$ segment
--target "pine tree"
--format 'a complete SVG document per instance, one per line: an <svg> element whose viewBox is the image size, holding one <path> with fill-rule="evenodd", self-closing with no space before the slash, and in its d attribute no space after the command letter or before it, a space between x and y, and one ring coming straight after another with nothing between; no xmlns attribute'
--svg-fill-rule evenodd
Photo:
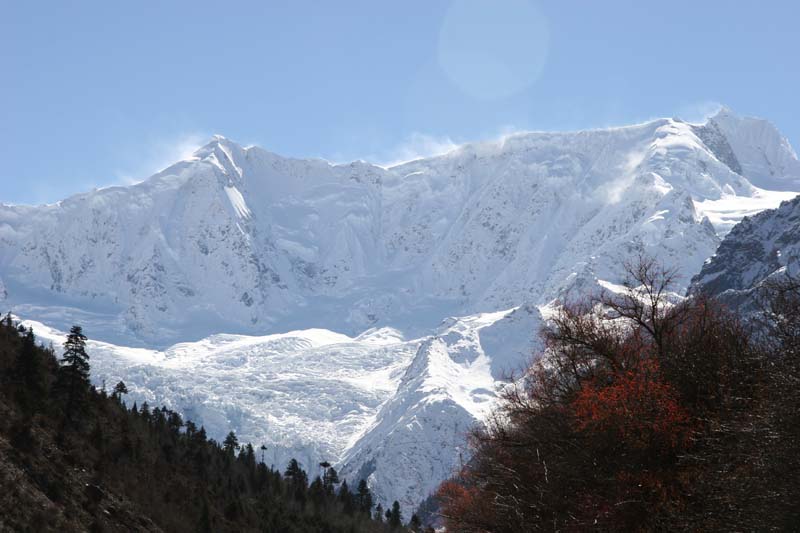
<svg viewBox="0 0 800 533"><path fill-rule="evenodd" d="M167 417L167 425L172 433L176 435L176 436L180 434L180 430L184 424L182 419L180 415L176 412L170 411Z"/></svg>
<svg viewBox="0 0 800 533"><path fill-rule="evenodd" d="M284 477L288 479L294 479L298 477L302 471L296 459L291 459L287 466L287 467L284 473Z"/></svg>
<svg viewBox="0 0 800 533"><path fill-rule="evenodd" d="M119 381L115 386L113 390L112 396L113 396L121 401L122 395L128 394L128 389L123 381Z"/></svg>
<svg viewBox="0 0 800 533"><path fill-rule="evenodd" d="M384 511L382 506L379 502L375 509L375 511L373 519L377 522L382 523L384 518Z"/></svg>
<svg viewBox="0 0 800 533"><path fill-rule="evenodd" d="M326 496L326 492L323 485L323 482L320 476L317 476L314 480L310 485L308 491L309 498L317 507L321 507L325 500Z"/></svg>
<svg viewBox="0 0 800 533"><path fill-rule="evenodd" d="M354 506L353 496L347 484L346 479L342 483L338 493L338 500L342 503L343 511L347 514L353 514L355 510L355 504Z"/></svg>
<svg viewBox="0 0 800 533"><path fill-rule="evenodd" d="M230 431L226 437L223 442L223 448L227 453L229 457L234 457L235 451L239 449L238 439L233 431Z"/></svg>
<svg viewBox="0 0 800 533"><path fill-rule="evenodd" d="M242 447L242 450L239 455L239 459L242 463L246 465L248 471L253 472L255 471L256 465L255 451L251 443L247 443L246 445Z"/></svg>
<svg viewBox="0 0 800 533"><path fill-rule="evenodd" d="M422 525L421 521L417 515L418 514L413 514L410 521L408 526L414 533L418 533L422 531Z"/></svg>
<svg viewBox="0 0 800 533"><path fill-rule="evenodd" d="M388 524L393 528L397 528L401 527L402 523L402 515L398 501L394 501L392 505L392 509L386 512L387 520Z"/></svg>
<svg viewBox="0 0 800 533"><path fill-rule="evenodd" d="M359 483L357 488L356 499L358 510L364 513L368 516L370 515L373 505L373 498L367 484L366 480L362 479Z"/></svg>
<svg viewBox="0 0 800 533"><path fill-rule="evenodd" d="M283 476L289 481L290 492L296 500L304 505L308 482L306 472L301 469L299 464L295 459L291 459Z"/></svg>
<svg viewBox="0 0 800 533"><path fill-rule="evenodd" d="M65 350L62 359L62 368L67 368L83 381L88 388L89 382L89 371L90 373L89 357L85 350L87 337L84 335L81 327L76 325L72 327L64 345Z"/></svg>
<svg viewBox="0 0 800 533"><path fill-rule="evenodd" d="M335 487L340 481L338 474L335 468L331 467L325 470L323 478L323 484L326 491L329 495L333 495L335 491Z"/></svg>
<svg viewBox="0 0 800 533"><path fill-rule="evenodd" d="M64 345L65 350L61 360L55 387L65 398L65 412L68 420L72 420L76 411L85 401L90 386L89 375L90 370L89 357L85 349L87 337L83 335L82 328L76 325L72 327Z"/></svg>

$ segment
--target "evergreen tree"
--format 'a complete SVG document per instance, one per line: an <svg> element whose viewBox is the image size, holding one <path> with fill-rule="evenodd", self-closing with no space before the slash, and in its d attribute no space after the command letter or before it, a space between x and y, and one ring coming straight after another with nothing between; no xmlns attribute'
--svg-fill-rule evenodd
<svg viewBox="0 0 800 533"><path fill-rule="evenodd" d="M85 349L87 339L84 335L81 327L76 325L72 327L64 345L65 350L61 360L55 386L57 391L61 393L65 400L65 412L68 419L72 420L75 413L85 401L90 386L89 375L90 370L89 357Z"/></svg>
<svg viewBox="0 0 800 533"><path fill-rule="evenodd" d="M300 475L302 471L296 459L291 459L287 466L287 467L284 473L284 477L288 479L297 479Z"/></svg>
<svg viewBox="0 0 800 533"><path fill-rule="evenodd" d="M289 483L290 493L296 501L300 502L302 506L305 502L308 481L306 472L301 469L298 462L294 459L291 459L284 474L284 476Z"/></svg>
<svg viewBox="0 0 800 533"><path fill-rule="evenodd" d="M119 381L114 387L112 395L118 399L121 399L122 395L128 394L128 389L123 381Z"/></svg>
<svg viewBox="0 0 800 533"><path fill-rule="evenodd" d="M310 485L308 490L309 498L318 508L322 506L325 500L326 496L326 492L323 485L323 482L320 476L317 476L314 480Z"/></svg>
<svg viewBox="0 0 800 533"><path fill-rule="evenodd" d="M247 443L246 445L242 447L242 450L239 456L239 460L243 462L247 467L249 471L255 471L256 463L255 452L253 447L251 443Z"/></svg>
<svg viewBox="0 0 800 533"><path fill-rule="evenodd" d="M398 501L394 501L392 505L392 509L387 511L386 515L388 524L393 528L397 528L401 527L402 523L402 515Z"/></svg>
<svg viewBox="0 0 800 533"><path fill-rule="evenodd" d="M409 523L408 527L415 533L420 533L422 530L422 525L421 521L417 515L418 514L413 514Z"/></svg>
<svg viewBox="0 0 800 533"><path fill-rule="evenodd" d="M173 411L169 411L167 417L167 425L171 432L176 436L180 434L180 430L184 425L183 421L179 413Z"/></svg>
<svg viewBox="0 0 800 533"><path fill-rule="evenodd" d="M86 345L87 337L83 334L82 327L76 325L71 328L64 346L65 350L61 361L62 369L67 369L75 374L76 378L80 378L83 384L88 388L89 384L89 374L90 372L89 357L86 351Z"/></svg>
<svg viewBox="0 0 800 533"><path fill-rule="evenodd" d="M229 457L234 457L235 451L239 449L239 445L237 435L231 430L226 437L223 442L223 449L225 450Z"/></svg>
<svg viewBox="0 0 800 533"><path fill-rule="evenodd" d="M382 523L384 518L384 511L382 506L379 502L375 509L375 511L373 519L377 522Z"/></svg>
<svg viewBox="0 0 800 533"><path fill-rule="evenodd" d="M373 498L367 484L366 480L362 479L358 484L356 496L356 503L359 511L364 513L369 517L373 506Z"/></svg>
<svg viewBox="0 0 800 533"><path fill-rule="evenodd" d="M338 493L338 499L342 505L343 510L347 514L353 514L355 511L355 507L353 497L353 495L349 489L346 479L342 483Z"/></svg>
<svg viewBox="0 0 800 533"><path fill-rule="evenodd" d="M335 491L335 487L340 481L338 474L335 468L331 467L326 469L323 478L323 484L326 491L329 495L333 495Z"/></svg>

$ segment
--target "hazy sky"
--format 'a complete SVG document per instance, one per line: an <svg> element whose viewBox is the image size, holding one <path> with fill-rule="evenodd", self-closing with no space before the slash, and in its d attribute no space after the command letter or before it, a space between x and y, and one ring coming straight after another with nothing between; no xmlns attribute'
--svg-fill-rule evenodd
<svg viewBox="0 0 800 533"><path fill-rule="evenodd" d="M277 2L193 1L82 2L0 1L0 202L25 203L49 202L97 186L133 182L182 157L216 133L286 155L344 161L358 158L385 163L443 150L452 143L491 138L513 129L559 130L619 125L667 115L698 121L722 102L738 113L768 118L800 149L800 9L798 2L674 1L667 2L609 1L442 0Z"/></svg>

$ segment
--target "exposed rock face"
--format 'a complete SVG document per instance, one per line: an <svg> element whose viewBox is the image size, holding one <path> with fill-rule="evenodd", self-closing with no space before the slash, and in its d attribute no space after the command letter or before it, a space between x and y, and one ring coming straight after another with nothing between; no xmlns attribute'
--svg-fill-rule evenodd
<svg viewBox="0 0 800 533"><path fill-rule="evenodd" d="M800 195L793 200L782 203L777 209L765 211L751 217L746 218L732 229L722 242L715 255L704 264L699 274L693 278L689 293L704 293L721 298L729 304L751 306L754 291L765 279L787 273L796 277L800 272Z"/></svg>

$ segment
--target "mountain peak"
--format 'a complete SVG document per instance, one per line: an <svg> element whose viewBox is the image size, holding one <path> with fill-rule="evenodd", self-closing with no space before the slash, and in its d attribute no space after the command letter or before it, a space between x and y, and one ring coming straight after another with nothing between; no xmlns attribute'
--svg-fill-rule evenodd
<svg viewBox="0 0 800 533"><path fill-rule="evenodd" d="M213 134L209 140L194 152L195 157L199 157L201 158L211 152L218 147L223 147L229 149L234 148L240 150L245 150L242 146L228 138L220 134Z"/></svg>
<svg viewBox="0 0 800 533"><path fill-rule="evenodd" d="M707 118L707 122L725 117L737 117L736 113L729 107L723 104L719 108L715 113Z"/></svg>
<svg viewBox="0 0 800 533"><path fill-rule="evenodd" d="M707 124L716 128L725 138L741 165L741 174L757 187L765 189L782 191L797 190L800 186L800 162L789 142L780 132L776 126L768 120L761 118L736 115L728 108L723 106L715 115L708 119Z"/></svg>

